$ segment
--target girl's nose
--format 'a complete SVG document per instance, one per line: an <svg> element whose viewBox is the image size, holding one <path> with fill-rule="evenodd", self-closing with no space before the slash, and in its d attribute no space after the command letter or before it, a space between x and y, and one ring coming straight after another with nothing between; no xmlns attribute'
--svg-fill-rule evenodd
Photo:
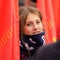
<svg viewBox="0 0 60 60"><path fill-rule="evenodd" d="M34 24L34 28L33 26L34 30L36 30L38 29L38 25L36 24Z"/></svg>

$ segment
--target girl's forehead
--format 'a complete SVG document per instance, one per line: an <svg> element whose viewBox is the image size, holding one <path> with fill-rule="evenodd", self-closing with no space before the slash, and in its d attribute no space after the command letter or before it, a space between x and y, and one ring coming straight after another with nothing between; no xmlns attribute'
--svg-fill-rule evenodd
<svg viewBox="0 0 60 60"><path fill-rule="evenodd" d="M33 20L40 19L40 18L37 14L31 13L29 13L27 17L26 21L30 21Z"/></svg>

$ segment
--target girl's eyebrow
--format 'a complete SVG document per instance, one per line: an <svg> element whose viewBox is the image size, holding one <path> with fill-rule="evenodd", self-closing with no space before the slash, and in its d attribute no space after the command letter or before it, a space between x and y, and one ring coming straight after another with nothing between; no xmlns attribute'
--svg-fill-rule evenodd
<svg viewBox="0 0 60 60"><path fill-rule="evenodd" d="M35 19L37 20L34 20L30 21L32 20L26 22L38 21L42 21L39 19Z"/></svg>
<svg viewBox="0 0 60 60"><path fill-rule="evenodd" d="M29 22L25 22L28 23L32 23L32 21L27 21Z"/></svg>

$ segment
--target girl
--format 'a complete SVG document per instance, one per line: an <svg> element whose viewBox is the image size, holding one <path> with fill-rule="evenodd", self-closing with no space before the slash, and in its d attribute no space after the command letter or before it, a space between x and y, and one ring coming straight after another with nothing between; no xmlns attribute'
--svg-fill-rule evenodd
<svg viewBox="0 0 60 60"><path fill-rule="evenodd" d="M21 36L20 43L20 59L23 60L24 59L25 60L29 60L35 53L37 49L38 51L38 47L42 46L44 42L44 34L42 20L42 16L40 12L40 11L33 7L23 7L21 8L20 9L20 19L19 23L20 31L19 29L20 33L20 38Z"/></svg>

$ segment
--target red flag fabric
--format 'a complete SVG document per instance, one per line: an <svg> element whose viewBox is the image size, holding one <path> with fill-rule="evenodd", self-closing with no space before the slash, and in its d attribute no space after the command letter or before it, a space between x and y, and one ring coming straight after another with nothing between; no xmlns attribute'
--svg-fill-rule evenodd
<svg viewBox="0 0 60 60"><path fill-rule="evenodd" d="M19 27L15 24L18 24L15 22L19 20L18 17L19 19L18 14L18 0L0 0L0 60L20 60L19 56L20 58L19 53L19 39L18 35L17 31L18 33L16 26Z"/></svg>
<svg viewBox="0 0 60 60"><path fill-rule="evenodd" d="M41 12L43 16L43 23L46 36L46 43L49 43L56 42L56 29L55 25L54 16L52 5L52 4L51 0L37 0L37 7Z"/></svg>
<svg viewBox="0 0 60 60"><path fill-rule="evenodd" d="M57 39L60 39L60 0L52 0L52 3L54 14L55 19L56 27Z"/></svg>
<svg viewBox="0 0 60 60"><path fill-rule="evenodd" d="M57 34L57 38L60 39L60 0L59 1L58 6L57 5L58 8L57 17L56 24L57 22L56 26Z"/></svg>

